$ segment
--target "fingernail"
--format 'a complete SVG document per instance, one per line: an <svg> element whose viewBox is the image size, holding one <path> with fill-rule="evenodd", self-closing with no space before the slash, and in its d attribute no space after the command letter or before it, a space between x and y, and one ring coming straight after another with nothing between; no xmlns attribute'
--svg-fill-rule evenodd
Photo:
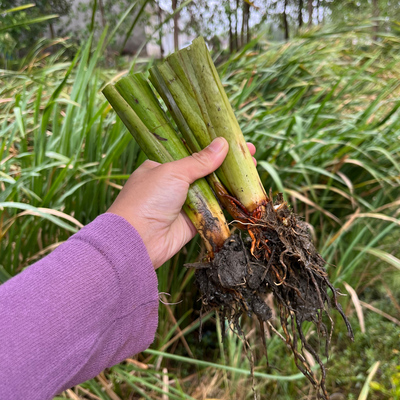
<svg viewBox="0 0 400 400"><path fill-rule="evenodd" d="M208 147L209 150L215 153L217 153L221 151L225 145L225 140L221 138L216 138Z"/></svg>

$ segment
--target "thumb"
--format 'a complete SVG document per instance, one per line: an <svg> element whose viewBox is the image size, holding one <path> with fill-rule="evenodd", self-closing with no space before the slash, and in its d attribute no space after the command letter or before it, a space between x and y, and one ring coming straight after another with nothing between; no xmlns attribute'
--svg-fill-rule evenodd
<svg viewBox="0 0 400 400"><path fill-rule="evenodd" d="M210 174L216 170L223 162L228 152L229 146L225 138L219 137L214 139L212 143L204 149L197 153L193 153L192 155L171 163L171 168L173 164L175 174L177 174L190 184L197 180Z"/></svg>

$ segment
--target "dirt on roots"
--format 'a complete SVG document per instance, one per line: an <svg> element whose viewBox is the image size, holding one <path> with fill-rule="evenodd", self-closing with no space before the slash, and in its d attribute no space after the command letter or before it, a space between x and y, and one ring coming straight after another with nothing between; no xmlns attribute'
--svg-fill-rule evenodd
<svg viewBox="0 0 400 400"><path fill-rule="evenodd" d="M330 314L330 309L336 309L342 317L347 327L349 337L354 338L350 324L337 300L339 293L329 281L325 268L325 262L313 245L307 224L300 220L289 208L280 194L274 202L268 201L260 219L249 218L247 228L249 235L244 238L238 233L228 239L212 261L186 265L196 269L196 283L200 290L204 310L217 309L223 317L221 321L227 318L231 326L248 346L246 338L239 324L239 318L244 314L255 315L260 323L262 338L266 352L264 328L264 321L283 339L293 354L297 366L315 387L319 398L329 399L325 384L326 371L320 355L320 344L313 345L306 339L303 329L304 322L310 322L315 325L318 336L325 344L324 355L327 357L334 324ZM283 335L274 329L270 322L272 311L265 301L266 295L272 292L279 309L279 314ZM320 378L313 372L305 354L305 350L309 352L319 364L321 369Z"/></svg>

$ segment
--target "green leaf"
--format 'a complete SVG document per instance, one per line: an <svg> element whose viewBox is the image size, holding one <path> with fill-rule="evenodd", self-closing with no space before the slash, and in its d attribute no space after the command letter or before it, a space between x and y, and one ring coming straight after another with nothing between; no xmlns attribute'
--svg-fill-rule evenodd
<svg viewBox="0 0 400 400"><path fill-rule="evenodd" d="M63 220L35 207L28 204L21 203L15 202L0 202L0 208L14 208L28 211L32 212L32 215L36 215L48 220L52 222L58 226L71 232L75 233L79 230L64 222Z"/></svg>
<svg viewBox="0 0 400 400"><path fill-rule="evenodd" d="M374 256L391 265L400 270L400 259L399 259L393 255L382 250L377 248L368 248L364 250L362 247L356 247L357 250L365 251L365 252Z"/></svg>
<svg viewBox="0 0 400 400"><path fill-rule="evenodd" d="M281 179L280 178L278 173L272 164L271 164L266 161L260 160L262 161L258 161L258 165L259 165L268 172L271 177L275 183L280 193L285 193L285 190Z"/></svg>
<svg viewBox="0 0 400 400"><path fill-rule="evenodd" d="M36 18L28 20L17 22L14 23L6 26L1 26L0 24L0 32L3 32L18 27L30 25L43 22L52 19L57 18L60 16L56 14L52 14L54 15L50 15Z"/></svg>
<svg viewBox="0 0 400 400"><path fill-rule="evenodd" d="M0 267L0 283L3 283L12 278L12 277L5 269L1 264Z"/></svg>

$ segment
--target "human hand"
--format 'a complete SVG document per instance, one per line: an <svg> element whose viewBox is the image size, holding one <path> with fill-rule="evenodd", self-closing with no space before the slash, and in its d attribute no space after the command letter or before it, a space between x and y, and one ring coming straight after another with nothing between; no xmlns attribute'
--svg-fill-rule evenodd
<svg viewBox="0 0 400 400"><path fill-rule="evenodd" d="M196 229L182 209L185 202L190 184L199 179L208 175L216 170L222 163L228 153L228 144L224 138L216 138L206 149L180 160L164 164L148 160L135 170L128 180L108 212L121 216L129 222L137 231L143 240L155 270L174 255L188 242L196 235ZM251 154L255 155L255 146L248 142L248 147Z"/></svg>

